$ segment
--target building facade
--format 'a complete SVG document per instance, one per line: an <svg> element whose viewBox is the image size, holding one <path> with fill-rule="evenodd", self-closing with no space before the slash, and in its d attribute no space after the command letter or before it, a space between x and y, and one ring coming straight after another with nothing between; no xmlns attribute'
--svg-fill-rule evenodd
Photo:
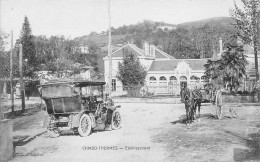
<svg viewBox="0 0 260 165"><path fill-rule="evenodd" d="M116 51L111 53L112 61L112 95L123 95L127 93L124 90L122 84L116 77L118 70L118 64L123 61L124 54L124 50L130 51L136 55L139 59L140 63L144 66L147 71L145 91L157 95L179 95L181 86L186 86L190 88L201 88L205 82L206 78L204 75L205 69L204 64L206 64L208 59L176 59L173 57L152 45L145 43L144 45L144 49L141 49L136 46L132 44L128 44L124 46ZM248 91L252 90L253 82L255 78L254 61L252 57L252 48L248 46L244 48L248 59L249 65L247 65L247 77L244 82L244 86L240 86L242 91L246 90ZM105 71L104 75L107 85L109 81L109 56L103 57ZM222 53L222 42L220 39L220 51ZM220 52L217 57L220 56Z"/></svg>

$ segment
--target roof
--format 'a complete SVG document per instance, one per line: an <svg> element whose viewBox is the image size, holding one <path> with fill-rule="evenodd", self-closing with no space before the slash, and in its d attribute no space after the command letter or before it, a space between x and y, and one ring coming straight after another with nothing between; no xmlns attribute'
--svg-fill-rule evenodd
<svg viewBox="0 0 260 165"><path fill-rule="evenodd" d="M144 51L139 48L136 46L132 44L128 44L124 46L117 50L110 55L113 57L123 57L124 51L125 50L129 51L129 52L133 53L138 56L143 56L145 55ZM107 55L106 57L108 57Z"/></svg>
<svg viewBox="0 0 260 165"><path fill-rule="evenodd" d="M158 59L165 59L166 58L175 59L175 58L166 53L161 50L157 48L155 48L155 58Z"/></svg>
<svg viewBox="0 0 260 165"><path fill-rule="evenodd" d="M135 54L136 55L140 57L148 57L153 58L153 56L151 55L146 55L144 51L144 50L141 49L133 44L128 44L124 46L117 50L110 55L113 57L123 57L123 54L124 50L130 51L130 52ZM174 59L174 57L173 57L159 49L155 47L155 59ZM108 59L108 56L104 57L106 58L107 57Z"/></svg>
<svg viewBox="0 0 260 165"><path fill-rule="evenodd" d="M50 80L47 82L41 85L38 86L44 87L52 85L70 84L74 84L76 88L77 87L92 86L106 85L105 84L107 83L103 81L96 81L84 80L80 80L65 78L63 79L56 79Z"/></svg>
<svg viewBox="0 0 260 165"><path fill-rule="evenodd" d="M190 66L192 70L204 70L204 64L206 64L208 59L175 59L173 60L156 60L152 62L150 69L149 67L149 71L174 71L177 66L179 62L184 61L186 61Z"/></svg>

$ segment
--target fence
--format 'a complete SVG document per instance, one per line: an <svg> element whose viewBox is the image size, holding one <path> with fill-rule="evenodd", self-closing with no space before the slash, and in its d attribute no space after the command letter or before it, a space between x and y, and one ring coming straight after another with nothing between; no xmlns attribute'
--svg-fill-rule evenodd
<svg viewBox="0 0 260 165"><path fill-rule="evenodd" d="M162 86L162 85L151 86L147 86L147 92L154 95L171 95L176 96L180 95L181 88L182 84L173 84L171 85L166 85ZM196 88L201 87L204 85L202 84L187 84L187 87L191 89L196 89L194 88L198 87Z"/></svg>
<svg viewBox="0 0 260 165"><path fill-rule="evenodd" d="M39 91L38 93L37 85L41 84L40 83L39 80L35 79L26 79L24 80L25 92L25 96L29 96L27 97L34 96L39 96ZM6 96L10 95L11 91L11 87L10 80L8 79L0 79L0 88L2 96L0 97L5 97L9 98ZM20 86L19 79L15 78L13 81L13 86L15 97L20 97Z"/></svg>
<svg viewBox="0 0 260 165"><path fill-rule="evenodd" d="M131 90L135 92L135 95L138 95L137 94L142 96L147 95L164 95L179 96L180 94L181 86L184 84L171 84L171 85L164 83L166 84L152 85L147 85L140 87L141 86L132 87L134 86L129 87ZM245 93L250 93L254 90L255 80L247 80L240 84L240 87L236 89L236 91L247 92ZM128 94L127 93L126 87L124 88L121 86L117 86L113 88L113 92L111 93L115 96ZM198 83L186 84L188 88L192 89L199 88L204 88L205 82L201 82L203 83Z"/></svg>

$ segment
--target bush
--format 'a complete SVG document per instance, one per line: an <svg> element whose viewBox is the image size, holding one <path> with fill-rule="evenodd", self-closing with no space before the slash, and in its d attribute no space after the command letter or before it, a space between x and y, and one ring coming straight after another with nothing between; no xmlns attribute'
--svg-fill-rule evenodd
<svg viewBox="0 0 260 165"><path fill-rule="evenodd" d="M127 96L134 97L141 97L141 95L140 91L142 86L137 86L139 85L135 86L126 86L128 87L124 86L124 90L125 88L127 92Z"/></svg>
<svg viewBox="0 0 260 165"><path fill-rule="evenodd" d="M249 92L248 91L244 91L243 94L244 95L249 95Z"/></svg>
<svg viewBox="0 0 260 165"><path fill-rule="evenodd" d="M241 91L237 91L236 94L242 95L244 93Z"/></svg>

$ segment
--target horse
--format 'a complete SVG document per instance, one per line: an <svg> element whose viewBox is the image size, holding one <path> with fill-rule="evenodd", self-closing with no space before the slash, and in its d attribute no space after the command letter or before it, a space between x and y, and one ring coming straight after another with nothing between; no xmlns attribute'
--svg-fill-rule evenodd
<svg viewBox="0 0 260 165"><path fill-rule="evenodd" d="M185 104L186 113L187 121L186 123L188 124L192 122L192 121L196 119L196 110L198 106L199 119L200 117L200 111L202 99L202 95L201 91L197 89L193 90L191 90L187 88L182 88L181 93L180 91L181 98L181 102Z"/></svg>

